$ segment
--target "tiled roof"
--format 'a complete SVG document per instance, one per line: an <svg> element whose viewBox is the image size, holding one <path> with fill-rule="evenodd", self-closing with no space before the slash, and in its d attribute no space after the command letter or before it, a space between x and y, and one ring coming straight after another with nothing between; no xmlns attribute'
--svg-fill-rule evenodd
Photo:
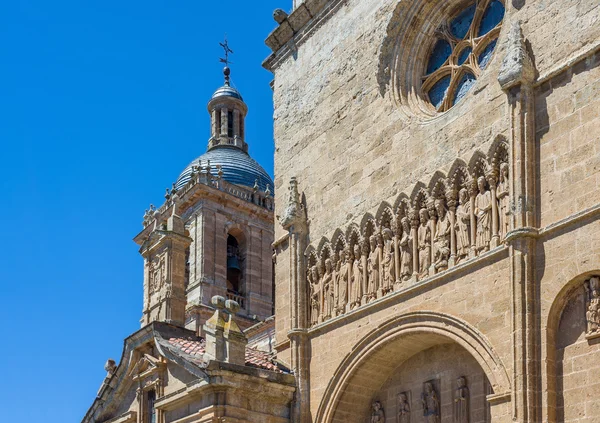
<svg viewBox="0 0 600 423"><path fill-rule="evenodd" d="M252 348L246 348L245 355L245 362L246 366L254 367L279 373L289 373L289 370L278 364L273 353L269 353ZM205 350L205 339L198 337L172 337L167 340L170 345L180 352L191 357L194 362L201 363Z"/></svg>

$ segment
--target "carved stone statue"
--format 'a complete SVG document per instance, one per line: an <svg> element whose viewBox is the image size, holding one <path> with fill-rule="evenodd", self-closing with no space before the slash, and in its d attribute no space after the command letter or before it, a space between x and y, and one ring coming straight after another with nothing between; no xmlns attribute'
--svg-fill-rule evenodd
<svg viewBox="0 0 600 423"><path fill-rule="evenodd" d="M350 307L352 309L360 306L360 303L362 295L362 283L363 275L362 277L363 267L361 261L361 255L360 246L356 244L353 250L353 259L351 277Z"/></svg>
<svg viewBox="0 0 600 423"><path fill-rule="evenodd" d="M427 277L429 273L431 246L431 231L428 223L429 215L428 210L424 208L419 211L420 223L417 234L418 236L419 260L419 274L421 278Z"/></svg>
<svg viewBox="0 0 600 423"><path fill-rule="evenodd" d="M424 421L427 423L440 423L440 403L439 398L432 383L430 382L426 382L424 387L424 391L421 398L422 400Z"/></svg>
<svg viewBox="0 0 600 423"><path fill-rule="evenodd" d="M587 331L587 337L593 337L600 336L600 277L593 277L585 283L586 294L586 309Z"/></svg>
<svg viewBox="0 0 600 423"><path fill-rule="evenodd" d="M338 277L338 291L337 306L338 314L343 314L346 310L346 306L348 302L348 292L349 282L350 262L349 253L345 250L341 250L340 255Z"/></svg>
<svg viewBox="0 0 600 423"><path fill-rule="evenodd" d="M509 227L510 200L509 199L509 167L507 163L502 163L500 166L500 171L499 182L497 188L498 209L499 217L499 233L500 239L504 239L508 233Z"/></svg>
<svg viewBox="0 0 600 423"><path fill-rule="evenodd" d="M485 186L486 182L485 178L482 176L477 179L477 183L479 191L475 199L475 214L477 221L476 244L476 248L478 252L488 251L490 243L491 237L492 209L491 193Z"/></svg>
<svg viewBox="0 0 600 423"><path fill-rule="evenodd" d="M456 227L457 235L456 239L457 243L457 257L459 260L467 256L471 245L470 238L470 228L471 210L468 189L464 188L459 191L459 204L456 210Z"/></svg>
<svg viewBox="0 0 600 423"><path fill-rule="evenodd" d="M337 316L338 314L339 283L341 262L340 258L339 251L334 251L333 255L332 266L332 287L333 285L332 291L333 295L332 310L332 316Z"/></svg>
<svg viewBox="0 0 600 423"><path fill-rule="evenodd" d="M396 423L410 423L410 406L407 393L403 392L398 394L397 401L397 416Z"/></svg>
<svg viewBox="0 0 600 423"><path fill-rule="evenodd" d="M450 233L451 227L448 212L444 203L444 199L435 199L435 207L438 218L435 227L434 246L435 250L434 261L434 266L437 272L448 268L448 262L450 255Z"/></svg>
<svg viewBox="0 0 600 423"><path fill-rule="evenodd" d="M469 391L465 377L459 377L457 380L457 388L455 392L454 401L454 423L469 423Z"/></svg>
<svg viewBox="0 0 600 423"><path fill-rule="evenodd" d="M318 269L316 265L310 268L308 276L308 280L310 292L311 312L310 319L311 325L315 325L319 323L320 307L320 291Z"/></svg>
<svg viewBox="0 0 600 423"><path fill-rule="evenodd" d="M385 423L385 415L383 407L380 401L375 401L372 405L372 412L371 416L370 423Z"/></svg>
<svg viewBox="0 0 600 423"><path fill-rule="evenodd" d="M413 256L412 252L413 244L413 239L411 231L410 223L409 218L405 217L401 219L402 229L402 236L399 242L399 246L401 257L400 256L401 266L401 270L400 268L401 276L403 281L407 281L411 278L413 271L412 273Z"/></svg>
<svg viewBox="0 0 600 423"><path fill-rule="evenodd" d="M333 276L332 269L333 271L332 263L330 259L325 259L325 269L324 273L322 277L322 283L321 283L323 295L322 309L323 319L324 320L331 318L332 314L333 302Z"/></svg>
<svg viewBox="0 0 600 423"><path fill-rule="evenodd" d="M377 237L373 234L369 239L370 251L367 259L368 279L367 292L365 293L367 296L367 300L370 301L376 297L376 293L380 286L380 247L377 242Z"/></svg>
<svg viewBox="0 0 600 423"><path fill-rule="evenodd" d="M379 241L383 243L382 250L383 250L382 257L382 290L384 295L393 290L393 286L396 279L395 262L395 248L393 234L390 228L384 228Z"/></svg>

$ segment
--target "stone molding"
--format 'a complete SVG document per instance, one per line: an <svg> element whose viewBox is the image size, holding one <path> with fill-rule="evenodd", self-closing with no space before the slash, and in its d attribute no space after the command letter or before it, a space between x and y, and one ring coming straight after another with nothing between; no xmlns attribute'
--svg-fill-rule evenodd
<svg viewBox="0 0 600 423"><path fill-rule="evenodd" d="M393 318L377 327L374 331L358 342L347 356L343 359L327 386L318 409L315 421L327 423L334 421L334 415L338 404L342 399L346 389L357 371L386 345L406 336L417 335L441 337L449 339L466 349L479 364L490 381L494 390L497 402L507 401L511 396L511 388L510 379L507 371L499 356L484 335L467 323L447 314L426 311L406 313L406 314ZM381 376L387 378L388 374Z"/></svg>

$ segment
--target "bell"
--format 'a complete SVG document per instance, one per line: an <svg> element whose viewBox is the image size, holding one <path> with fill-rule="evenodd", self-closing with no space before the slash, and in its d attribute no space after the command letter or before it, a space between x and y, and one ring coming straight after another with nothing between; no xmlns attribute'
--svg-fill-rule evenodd
<svg viewBox="0 0 600 423"><path fill-rule="evenodd" d="M241 270L239 265L239 261L237 256L231 256L227 258L227 268L230 269Z"/></svg>

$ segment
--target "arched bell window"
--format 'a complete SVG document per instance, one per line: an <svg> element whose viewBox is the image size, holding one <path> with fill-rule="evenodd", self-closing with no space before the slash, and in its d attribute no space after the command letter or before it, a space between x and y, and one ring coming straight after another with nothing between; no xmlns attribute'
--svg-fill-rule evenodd
<svg viewBox="0 0 600 423"><path fill-rule="evenodd" d="M237 295L244 295L243 290L243 260L244 262L243 252L240 243L236 237L228 233L227 244L227 291Z"/></svg>
<svg viewBox="0 0 600 423"><path fill-rule="evenodd" d="M423 78L422 91L433 107L439 112L443 112L449 109L461 100L473 86L483 70L488 66L496 46L505 13L504 0L476 0L449 17L437 31L437 38L432 43Z"/></svg>

